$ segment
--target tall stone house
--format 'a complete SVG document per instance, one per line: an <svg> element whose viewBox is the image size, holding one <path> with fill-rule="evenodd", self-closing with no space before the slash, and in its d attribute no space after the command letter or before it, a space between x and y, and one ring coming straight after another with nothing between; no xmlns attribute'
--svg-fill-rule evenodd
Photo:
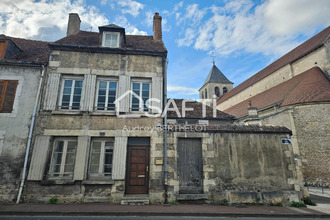
<svg viewBox="0 0 330 220"><path fill-rule="evenodd" d="M163 136L156 131L148 130L138 130L139 126L154 128L162 124L162 117L155 115L156 111L147 107L146 99L154 98L153 106L162 109L164 76L166 73L167 51L162 40L161 18L157 12L154 17L154 36L139 36L127 35L124 28L112 24L99 27L99 32L88 32L80 30L80 19L78 14L71 13L69 17L67 36L49 45L50 53L40 111L35 132L35 138L25 192L27 201L41 201L49 199L49 195L56 194L61 190L61 199L68 201L105 201L120 202L123 198L125 192L129 194L146 194L150 193L152 201L162 201L162 165L155 165L155 157L163 157L163 149L157 149L156 144L163 144ZM154 117L145 117L146 112ZM132 118L132 114L138 117Z"/></svg>
<svg viewBox="0 0 330 220"><path fill-rule="evenodd" d="M295 158L298 165L298 171L300 180L312 185L322 185L322 183L329 186L330 182L330 170L329 166L330 160L330 117L329 119L330 110L330 26L322 31L283 56L228 92L217 101L217 108L220 110L237 117L236 123L247 124L253 124L278 126L285 126L292 131L291 141L293 146Z"/></svg>
<svg viewBox="0 0 330 220"><path fill-rule="evenodd" d="M0 35L0 168L0 201L5 202L11 202L17 197L24 160L26 146L31 144L32 135L30 132L32 121L36 113L38 105L38 88L42 85L41 76L44 71L47 64L48 52L48 42L36 41L12 37L4 35Z"/></svg>

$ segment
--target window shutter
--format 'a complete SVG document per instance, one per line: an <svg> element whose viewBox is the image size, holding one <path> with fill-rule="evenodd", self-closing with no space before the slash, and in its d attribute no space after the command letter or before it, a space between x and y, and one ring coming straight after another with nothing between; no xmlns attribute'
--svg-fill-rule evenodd
<svg viewBox="0 0 330 220"><path fill-rule="evenodd" d="M14 103L16 90L18 82L17 80L11 80L7 81L2 81L0 85L1 92L0 103L0 112L3 113L11 113L13 109L13 105Z"/></svg>
<svg viewBox="0 0 330 220"><path fill-rule="evenodd" d="M130 77L125 75L120 75L119 78L118 94L117 99L120 99L118 105L119 103L119 112L129 112L130 99L131 93L125 93L130 90ZM118 106L115 107L118 108Z"/></svg>
<svg viewBox="0 0 330 220"><path fill-rule="evenodd" d="M35 142L32 155L29 171L28 178L28 180L42 180L43 178L46 163L48 155L49 146L50 142L50 136L36 136Z"/></svg>
<svg viewBox="0 0 330 220"><path fill-rule="evenodd" d="M44 110L55 110L56 108L56 106L58 94L60 84L60 80L61 74L59 73L49 73L48 75L48 79L47 83L45 96L44 99Z"/></svg>
<svg viewBox="0 0 330 220"><path fill-rule="evenodd" d="M96 75L88 74L86 74L85 77L83 84L82 101L81 100L82 106L82 110L85 111L93 111L94 103L94 99L96 87Z"/></svg>
<svg viewBox="0 0 330 220"><path fill-rule="evenodd" d="M76 154L76 156L74 168L74 180L83 180L84 178L87 162L86 157L87 159L87 154L89 143L89 136L79 136L78 139L78 144Z"/></svg>
<svg viewBox="0 0 330 220"><path fill-rule="evenodd" d="M117 137L115 138L114 151L113 164L112 175L112 179L117 180L121 180L125 179L125 170L126 162L127 142L127 137Z"/></svg>
<svg viewBox="0 0 330 220"><path fill-rule="evenodd" d="M152 98L158 99L161 102L152 102L152 106L162 108L162 102L163 86L163 82L162 77L153 77L152 80L152 89L151 94ZM158 113L157 110L153 109L152 110L153 113Z"/></svg>

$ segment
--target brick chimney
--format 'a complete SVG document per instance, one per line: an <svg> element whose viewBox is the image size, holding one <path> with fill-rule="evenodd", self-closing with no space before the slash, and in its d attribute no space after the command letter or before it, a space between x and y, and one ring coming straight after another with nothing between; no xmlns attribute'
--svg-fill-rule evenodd
<svg viewBox="0 0 330 220"><path fill-rule="evenodd" d="M162 17L158 15L160 14L156 12L153 18L153 39L156 40L162 40L162 24L161 26Z"/></svg>
<svg viewBox="0 0 330 220"><path fill-rule="evenodd" d="M74 34L76 34L80 32L80 25L81 21L79 15L76 13L70 13L69 16L68 24L67 29L67 36Z"/></svg>

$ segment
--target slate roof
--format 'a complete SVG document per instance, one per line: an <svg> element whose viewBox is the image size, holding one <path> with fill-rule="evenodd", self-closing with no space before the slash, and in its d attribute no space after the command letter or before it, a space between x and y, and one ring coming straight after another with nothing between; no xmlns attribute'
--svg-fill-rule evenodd
<svg viewBox="0 0 330 220"><path fill-rule="evenodd" d="M330 25L328 27L308 40L303 43L280 58L257 73L225 94L217 101L217 105L221 103L233 96L241 92L247 88L251 86L262 79L270 75L277 70L278 70L286 65L295 61L317 49L323 45L330 35Z"/></svg>
<svg viewBox="0 0 330 220"><path fill-rule="evenodd" d="M199 102L195 101L191 101L193 102L186 102L185 107L194 109L195 110L191 111L186 110L186 113L185 118L199 119L203 119L203 104ZM219 110L216 111L216 117L213 119L233 120L235 119L235 117L229 114L223 112ZM206 117L204 118L212 119L213 117L213 110L210 106L206 106ZM177 106L180 113L181 115L182 113L182 101L185 99L173 99L175 102ZM179 118L176 112L177 111L168 111L167 113L167 117L170 118ZM169 108L173 108L172 104L171 106L170 104Z"/></svg>
<svg viewBox="0 0 330 220"><path fill-rule="evenodd" d="M153 36L126 35L126 44L125 49L137 50L152 51L167 52L167 50L163 42L158 40L153 40ZM94 32L80 31L79 33L68 36L61 39L55 42L54 43L54 44L61 45L80 46L93 47L100 47L100 35L98 32Z"/></svg>
<svg viewBox="0 0 330 220"><path fill-rule="evenodd" d="M278 85L252 97L229 108L224 111L237 117L240 117L247 114L247 110L249 101L251 101L253 107L257 107L259 110L277 104L281 107L297 104L319 102L330 102L330 82L319 67L314 67Z"/></svg>
<svg viewBox="0 0 330 220"><path fill-rule="evenodd" d="M18 38L7 36L2 34L1 36L0 34L0 40L9 40L11 41L19 48L20 52L12 56L5 59L5 60L12 61L30 62L35 63L47 63L48 61L48 57L49 49L48 45L50 42L41 41Z"/></svg>
<svg viewBox="0 0 330 220"><path fill-rule="evenodd" d="M213 65L203 85L203 86L207 83L213 82L214 83L220 83L229 84L233 84L232 82L228 80L224 74L217 68L215 64L213 64Z"/></svg>

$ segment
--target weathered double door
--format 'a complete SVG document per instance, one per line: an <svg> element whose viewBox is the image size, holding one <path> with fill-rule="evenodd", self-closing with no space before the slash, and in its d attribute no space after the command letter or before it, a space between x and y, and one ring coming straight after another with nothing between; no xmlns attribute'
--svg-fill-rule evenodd
<svg viewBox="0 0 330 220"><path fill-rule="evenodd" d="M197 138L179 138L178 141L177 152L178 150L178 164L179 186L179 194L199 194L203 193L203 173L202 152L202 148L201 139Z"/></svg>

